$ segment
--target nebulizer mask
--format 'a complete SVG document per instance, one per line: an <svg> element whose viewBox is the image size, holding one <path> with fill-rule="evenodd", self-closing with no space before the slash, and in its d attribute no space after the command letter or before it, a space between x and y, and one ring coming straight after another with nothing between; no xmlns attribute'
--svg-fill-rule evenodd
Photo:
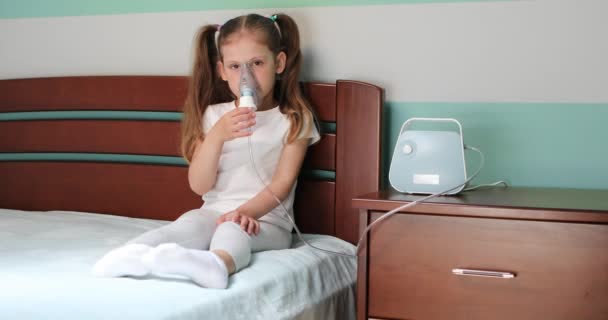
<svg viewBox="0 0 608 320"><path fill-rule="evenodd" d="M259 101L257 91L258 85L256 80L252 72L251 67L249 63L242 63L240 66L240 79L239 88L240 94L239 103L239 107L248 107L253 108L253 112L257 110L257 106Z"/></svg>

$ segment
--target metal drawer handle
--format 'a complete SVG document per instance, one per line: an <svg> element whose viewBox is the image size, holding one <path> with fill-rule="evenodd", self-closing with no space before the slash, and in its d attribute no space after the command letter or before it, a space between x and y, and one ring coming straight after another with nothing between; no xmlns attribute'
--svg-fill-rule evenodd
<svg viewBox="0 0 608 320"><path fill-rule="evenodd" d="M478 276L485 277L500 278L507 279L514 278L516 274L508 272L493 271L481 270L469 269L465 269L455 268L457 269L452 269L452 273L456 275L463 276Z"/></svg>

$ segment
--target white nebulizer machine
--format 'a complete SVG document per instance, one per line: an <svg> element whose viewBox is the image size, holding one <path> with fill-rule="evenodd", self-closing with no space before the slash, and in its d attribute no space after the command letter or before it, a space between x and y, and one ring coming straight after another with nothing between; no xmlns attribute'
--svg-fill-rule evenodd
<svg viewBox="0 0 608 320"><path fill-rule="evenodd" d="M465 188L466 170L464 152L465 148L462 135L462 126L457 120L448 118L410 118L402 125L390 164L389 175L389 182L394 189L402 193L419 194L430 194L439 193L450 187L459 186L443 194L457 194ZM457 130L447 130L447 124L457 127ZM432 130L442 124L444 130ZM416 127L416 123L427 127ZM434 128L429 126L434 124Z"/></svg>
<svg viewBox="0 0 608 320"><path fill-rule="evenodd" d="M480 173L486 159L480 149L464 144L461 123L455 119L449 118L410 118L402 125L393 154L389 170L389 182L394 189L400 192L411 194L426 194L427 196L394 209L384 214L369 225L363 232L359 240L357 248L367 233L373 226L397 212L414 206L429 199L443 195L455 195L462 191L469 191L485 186L508 185L505 181L498 181L491 184L474 186L466 188L467 184ZM464 150L476 151L480 156L480 165L474 174L467 178ZM455 124L459 130L441 130L412 128L416 124L430 125L437 124Z"/></svg>

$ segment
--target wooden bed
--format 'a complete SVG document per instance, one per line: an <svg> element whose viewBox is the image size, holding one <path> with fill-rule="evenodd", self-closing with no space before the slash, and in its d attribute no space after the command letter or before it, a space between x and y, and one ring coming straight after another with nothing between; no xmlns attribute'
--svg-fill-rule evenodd
<svg viewBox="0 0 608 320"><path fill-rule="evenodd" d="M181 109L186 92L187 78L177 76L83 76L0 80L0 208L27 210L63 210L91 212L142 218L173 220L184 212L202 206L202 200L188 188L186 164L178 153ZM376 86L354 81L338 81L334 84L304 83L303 88L313 105L323 129L321 142L310 148L298 186L295 209L296 220L303 232L333 235L353 243L358 239L358 210L351 208L351 200L356 196L378 190L381 181L380 172L381 122L384 90Z"/></svg>

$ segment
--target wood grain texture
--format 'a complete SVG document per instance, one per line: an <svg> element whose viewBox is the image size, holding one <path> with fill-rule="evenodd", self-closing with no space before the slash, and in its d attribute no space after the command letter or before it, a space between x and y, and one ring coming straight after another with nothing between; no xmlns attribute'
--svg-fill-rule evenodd
<svg viewBox="0 0 608 320"><path fill-rule="evenodd" d="M0 80L0 112L35 111L70 110L128 110L151 111L181 111L185 100L187 89L187 78L182 76L78 76L76 77L59 77Z"/></svg>
<svg viewBox="0 0 608 320"><path fill-rule="evenodd" d="M305 161L303 165L304 168L334 171L336 170L336 134L322 134L321 139L318 143L312 146L308 149Z"/></svg>
<svg viewBox="0 0 608 320"><path fill-rule="evenodd" d="M366 193L379 190L381 182L381 147L383 92L381 88L371 85L354 81L337 81L337 149L336 172L336 235L352 243L356 243L358 236L358 211L352 207L352 199L357 196Z"/></svg>
<svg viewBox="0 0 608 320"><path fill-rule="evenodd" d="M314 109L318 120L328 122L336 122L336 84L322 83L310 82L308 83L304 83L303 88L304 93L308 98Z"/></svg>
<svg viewBox="0 0 608 320"><path fill-rule="evenodd" d="M0 121L0 151L5 152L80 152L103 153L135 154L173 156L180 156L179 148L180 134L180 123L172 121L105 120L104 120L37 120L33 121Z"/></svg>
<svg viewBox="0 0 608 320"><path fill-rule="evenodd" d="M188 184L186 167L113 163L47 162L0 162L0 207L27 210L62 210L104 213L132 217L168 220L173 220L183 213L194 208L199 208L202 204L202 199L191 191Z"/></svg>
<svg viewBox="0 0 608 320"><path fill-rule="evenodd" d="M368 256L369 238L366 237L361 243L359 248L357 262L358 266L357 271L357 313L356 311L357 320L364 320L368 319L368 293L369 291L368 286L369 280L368 275L369 265ZM359 236L364 231L369 223L369 218L370 218L368 210L364 209L359 209Z"/></svg>
<svg viewBox="0 0 608 320"><path fill-rule="evenodd" d="M335 198L335 182L326 181L304 180L298 182L295 199L294 208L296 223L302 232L321 234L334 234L335 227L334 222Z"/></svg>
<svg viewBox="0 0 608 320"><path fill-rule="evenodd" d="M497 187L462 193L456 196L444 196L431 199L406 211L411 212L444 215L531 220L550 221L603 223L608 223L608 190L592 190L570 189L515 187ZM355 197L352 202L354 207L388 211L423 197L421 196L403 194L395 191L379 191Z"/></svg>
<svg viewBox="0 0 608 320"><path fill-rule="evenodd" d="M399 214L381 224L372 231L369 255L369 315L373 317L401 319L608 319L608 254L608 225L582 224L435 216L408 214ZM451 273L452 268L464 268L512 272L517 276L512 279L458 276ZM372 220L381 214L374 213Z"/></svg>
<svg viewBox="0 0 608 320"><path fill-rule="evenodd" d="M608 205L605 201L608 191L590 190L512 187L487 189L454 196L437 198L428 203L398 213L374 226L359 261L359 268L368 272L358 274L358 301L365 297L365 302L358 302L358 318L407 319L606 319L608 315L608 255ZM353 205L360 209L361 223L370 223L388 211L415 200L421 196L405 195L390 191L380 191L353 198ZM509 272L516 276L511 279L463 276L452 274L454 268Z"/></svg>

